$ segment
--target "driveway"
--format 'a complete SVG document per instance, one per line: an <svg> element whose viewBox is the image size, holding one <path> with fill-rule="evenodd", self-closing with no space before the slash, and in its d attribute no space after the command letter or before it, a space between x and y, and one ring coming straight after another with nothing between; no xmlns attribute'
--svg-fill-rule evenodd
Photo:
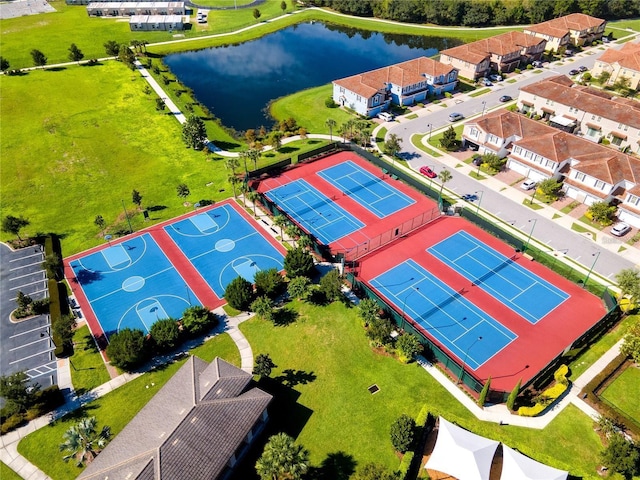
<svg viewBox="0 0 640 480"><path fill-rule="evenodd" d="M40 245L13 251L5 244L0 243L0 374L4 376L21 371L25 371L32 381L39 384L44 388L57 383L57 363L53 352L55 348L50 337L50 324L48 315L35 316L19 322L12 322L9 315L16 307L17 292L21 291L34 299L43 299L48 295L46 275L41 266L45 256Z"/></svg>

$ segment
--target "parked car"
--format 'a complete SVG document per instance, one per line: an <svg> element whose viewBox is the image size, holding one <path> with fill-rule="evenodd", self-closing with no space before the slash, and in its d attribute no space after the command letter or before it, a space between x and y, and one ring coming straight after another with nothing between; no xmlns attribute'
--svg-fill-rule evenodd
<svg viewBox="0 0 640 480"><path fill-rule="evenodd" d="M478 166L482 164L482 157L478 155L479 156L474 157L472 161L472 164L476 166Z"/></svg>
<svg viewBox="0 0 640 480"><path fill-rule="evenodd" d="M489 79L495 82L499 82L503 80L503 78L501 75L497 74L494 74L489 76Z"/></svg>
<svg viewBox="0 0 640 480"><path fill-rule="evenodd" d="M377 115L377 117L380 119L384 121L392 121L394 120L394 116L392 113L388 112L382 112Z"/></svg>
<svg viewBox="0 0 640 480"><path fill-rule="evenodd" d="M504 95L499 98L499 101L503 103L508 102L512 100L512 97L508 95Z"/></svg>
<svg viewBox="0 0 640 480"><path fill-rule="evenodd" d="M579 70L575 69L573 69L569 71L569 75L573 76L578 74L580 73Z"/></svg>
<svg viewBox="0 0 640 480"><path fill-rule="evenodd" d="M493 84L489 79L485 79L482 81L482 85L485 86L492 86Z"/></svg>
<svg viewBox="0 0 640 480"><path fill-rule="evenodd" d="M478 200L478 196L475 194L463 194L461 198L466 201L472 202Z"/></svg>
<svg viewBox="0 0 640 480"><path fill-rule="evenodd" d="M458 121L464 119L464 115L460 113L456 112L450 113L448 118L450 122L453 122Z"/></svg>
<svg viewBox="0 0 640 480"><path fill-rule="evenodd" d="M588 71L588 68L585 66L582 66L578 67L578 69L580 72L584 72Z"/></svg>
<svg viewBox="0 0 640 480"><path fill-rule="evenodd" d="M569 57L573 56L574 54L575 53L571 50L567 49L564 53L564 56Z"/></svg>
<svg viewBox="0 0 640 480"><path fill-rule="evenodd" d="M602 42L605 43L610 43L610 41L609 37L602 37Z"/></svg>
<svg viewBox="0 0 640 480"><path fill-rule="evenodd" d="M437 174L428 166L422 166L419 170L421 174L422 174L428 177L429 178L436 178L437 176Z"/></svg>
<svg viewBox="0 0 640 480"><path fill-rule="evenodd" d="M527 179L521 184L521 188L525 190L530 190L534 188L537 184L537 182L535 180L531 179Z"/></svg>
<svg viewBox="0 0 640 480"><path fill-rule="evenodd" d="M534 61L533 63L532 61L532 66L536 68L540 68L543 67L543 62L541 61Z"/></svg>
<svg viewBox="0 0 640 480"><path fill-rule="evenodd" d="M628 233L631 229L630 225L627 224L623 222L618 222L610 230L611 234L616 236L621 237Z"/></svg>

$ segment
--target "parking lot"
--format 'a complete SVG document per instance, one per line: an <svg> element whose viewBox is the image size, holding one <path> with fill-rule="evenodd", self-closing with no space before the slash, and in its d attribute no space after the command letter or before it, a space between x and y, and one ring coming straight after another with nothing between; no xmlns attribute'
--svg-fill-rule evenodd
<svg viewBox="0 0 640 480"><path fill-rule="evenodd" d="M29 377L44 388L57 383L57 366L51 334L48 315L35 316L18 322L11 322L10 314L16 307L16 298L19 291L35 300L48 297L46 274L41 266L45 256L40 245L13 251L4 244L0 245L0 374L6 375L21 371L26 372Z"/></svg>

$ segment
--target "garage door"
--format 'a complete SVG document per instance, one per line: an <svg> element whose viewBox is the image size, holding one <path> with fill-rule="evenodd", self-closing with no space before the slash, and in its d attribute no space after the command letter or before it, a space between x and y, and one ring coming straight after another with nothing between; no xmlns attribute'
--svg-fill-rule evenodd
<svg viewBox="0 0 640 480"><path fill-rule="evenodd" d="M529 168L526 166L512 160L509 160L507 167L508 168L512 170L525 176L528 176Z"/></svg>

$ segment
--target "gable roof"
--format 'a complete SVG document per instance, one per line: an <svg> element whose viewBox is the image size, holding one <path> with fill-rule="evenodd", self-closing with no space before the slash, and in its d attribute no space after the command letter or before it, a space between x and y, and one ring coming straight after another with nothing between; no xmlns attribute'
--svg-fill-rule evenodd
<svg viewBox="0 0 640 480"><path fill-rule="evenodd" d="M597 61L609 64L618 63L621 67L638 72L640 72L640 42L633 43L629 42L624 44L622 48L618 50L614 49L609 49L602 54Z"/></svg>
<svg viewBox="0 0 640 480"><path fill-rule="evenodd" d="M464 61L475 64L480 63L491 55L494 54L502 56L515 52L519 52L524 48L546 43L544 39L518 31L512 31L490 37L441 51L442 54Z"/></svg>
<svg viewBox="0 0 640 480"><path fill-rule="evenodd" d="M539 136L558 131L550 127L539 122L535 122L520 114L502 109L491 112L476 120L466 123L469 125L476 125L482 130L504 139L511 137L524 138Z"/></svg>
<svg viewBox="0 0 640 480"><path fill-rule="evenodd" d="M581 13L574 13L568 15L530 26L524 30L560 38L564 37L571 31L580 31L598 27L607 21Z"/></svg>
<svg viewBox="0 0 640 480"><path fill-rule="evenodd" d="M219 358L209 364L198 358L192 356L94 460L78 478L85 479L142 479L165 478L215 479L223 472L229 460L268 405L272 396L257 388L249 388L252 376Z"/></svg>

